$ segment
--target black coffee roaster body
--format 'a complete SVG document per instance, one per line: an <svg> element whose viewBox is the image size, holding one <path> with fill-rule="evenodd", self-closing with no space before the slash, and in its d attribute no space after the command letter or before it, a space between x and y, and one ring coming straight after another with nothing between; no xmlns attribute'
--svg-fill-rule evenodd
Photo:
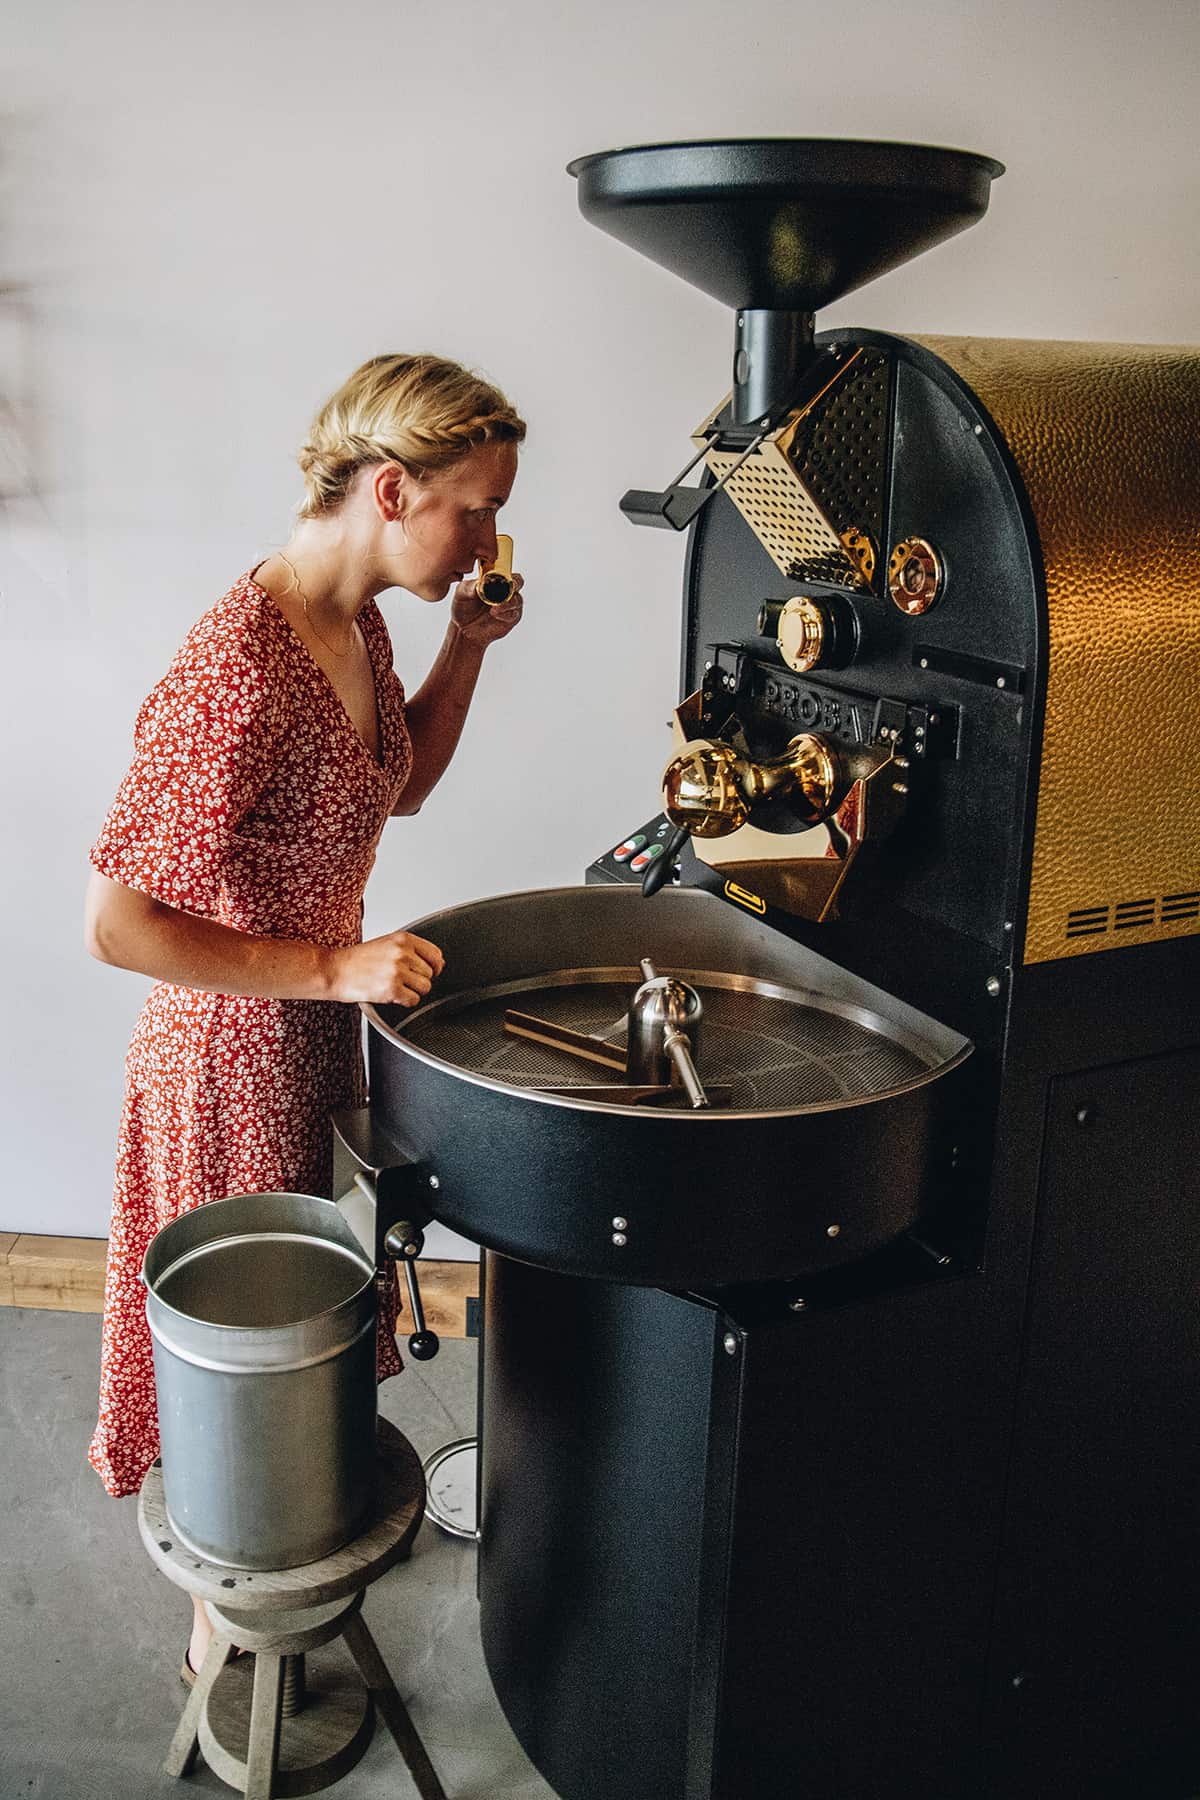
<svg viewBox="0 0 1200 1800"><path fill-rule="evenodd" d="M584 889L487 901L417 923L448 955L441 1038L394 1010L369 1008L372 1108L359 1162L374 1167L385 1224L437 1216L484 1244L479 1583L484 1650L499 1699L523 1747L562 1800L1184 1800L1200 1791L1198 1443L1200 1439L1200 815L1193 753L1200 664L1200 353L1167 347L899 337L868 329L814 330L815 309L981 217L998 164L925 146L767 140L617 150L572 164L584 216L735 309L733 390L695 431L695 479L625 496L630 518L687 534L675 773L707 788L641 824L590 868ZM606 1021L646 955L706 993L726 1107L657 1111L519 1079L454 1041L469 990L547 1010L578 976ZM804 1065L833 1086L786 1095L763 1084L787 1008L821 1025ZM758 1005L752 1091L733 1068L747 995ZM875 1037L912 1060L873 1065ZM937 272L960 250L929 257L932 314Z"/></svg>

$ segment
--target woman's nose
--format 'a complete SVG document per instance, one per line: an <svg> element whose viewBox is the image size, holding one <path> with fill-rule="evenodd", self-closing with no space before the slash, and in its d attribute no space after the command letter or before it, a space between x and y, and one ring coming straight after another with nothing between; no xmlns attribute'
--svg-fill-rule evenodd
<svg viewBox="0 0 1200 1800"><path fill-rule="evenodd" d="M497 551L497 534L494 520L488 526L481 528L477 536L474 548L478 560L483 563L490 563L495 559Z"/></svg>

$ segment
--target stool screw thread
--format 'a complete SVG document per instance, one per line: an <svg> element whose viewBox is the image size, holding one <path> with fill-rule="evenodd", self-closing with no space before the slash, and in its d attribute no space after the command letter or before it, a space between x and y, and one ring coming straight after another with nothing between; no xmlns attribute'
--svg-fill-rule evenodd
<svg viewBox="0 0 1200 1800"><path fill-rule="evenodd" d="M303 1653L284 1655L283 1660L281 1699L281 1715L287 1717L295 1716L305 1703L305 1657Z"/></svg>

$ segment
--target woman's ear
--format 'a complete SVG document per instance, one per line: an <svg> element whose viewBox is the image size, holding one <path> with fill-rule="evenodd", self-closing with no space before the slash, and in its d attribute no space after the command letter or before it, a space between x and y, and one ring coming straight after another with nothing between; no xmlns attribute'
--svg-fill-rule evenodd
<svg viewBox="0 0 1200 1800"><path fill-rule="evenodd" d="M371 487L374 504L381 518L388 522L402 519L408 508L416 482L415 477L399 462L386 462L375 466L372 472Z"/></svg>

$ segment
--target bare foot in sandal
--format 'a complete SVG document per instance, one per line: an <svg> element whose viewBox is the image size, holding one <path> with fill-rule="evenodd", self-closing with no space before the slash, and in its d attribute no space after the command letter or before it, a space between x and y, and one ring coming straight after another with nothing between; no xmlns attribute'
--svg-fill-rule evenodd
<svg viewBox="0 0 1200 1800"><path fill-rule="evenodd" d="M193 1595L194 1614L192 1631L180 1671L181 1678L187 1686L192 1686L202 1666L214 1633L212 1624L202 1601ZM231 1654L234 1659L246 1653L235 1646Z"/></svg>

